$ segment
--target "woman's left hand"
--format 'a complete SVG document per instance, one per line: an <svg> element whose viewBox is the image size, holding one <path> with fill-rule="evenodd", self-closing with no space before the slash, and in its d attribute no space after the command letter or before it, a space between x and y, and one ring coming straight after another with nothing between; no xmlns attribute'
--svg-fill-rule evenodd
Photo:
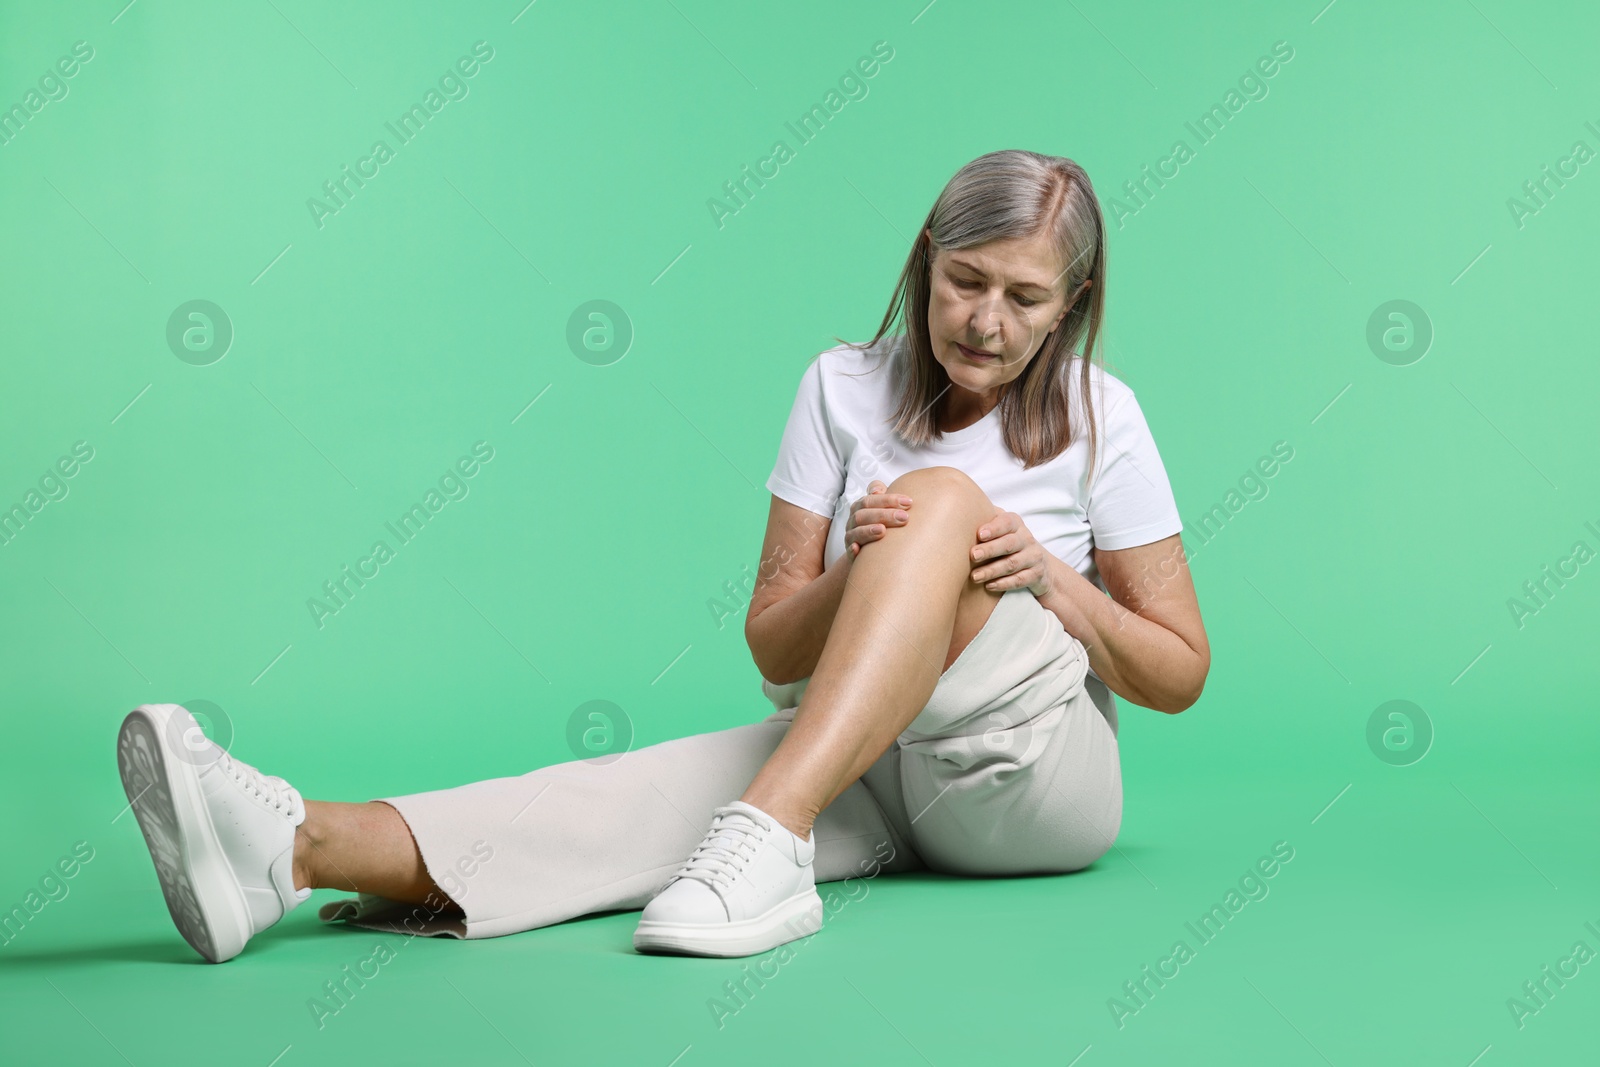
<svg viewBox="0 0 1600 1067"><path fill-rule="evenodd" d="M1041 599L1051 591L1049 554L1040 546L1017 513L1001 511L977 529L978 544L970 551L973 568L970 577L995 593L1018 588L1027 588Z"/></svg>

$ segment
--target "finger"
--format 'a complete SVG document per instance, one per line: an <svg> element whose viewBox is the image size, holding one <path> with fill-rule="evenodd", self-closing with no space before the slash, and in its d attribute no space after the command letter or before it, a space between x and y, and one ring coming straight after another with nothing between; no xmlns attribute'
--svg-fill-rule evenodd
<svg viewBox="0 0 1600 1067"><path fill-rule="evenodd" d="M1009 533L992 538L977 545L972 550L972 558L975 564L986 559L993 559L1010 555L1023 547L1020 538L1015 534Z"/></svg>
<svg viewBox="0 0 1600 1067"><path fill-rule="evenodd" d="M984 582L985 588L994 591L1003 591L1015 588L1020 588L1030 585L1039 575L1037 568L1029 567L1022 567L1008 573L1001 573L991 577Z"/></svg>
<svg viewBox="0 0 1600 1067"><path fill-rule="evenodd" d="M851 507L850 516L852 522L880 522L885 521L887 514L910 507L910 498L891 494L868 494L854 502Z"/></svg>
<svg viewBox="0 0 1600 1067"><path fill-rule="evenodd" d="M1019 517L1013 513L999 512L980 527L978 533L979 540L989 540L1003 534L1015 531L1018 527Z"/></svg>
<svg viewBox="0 0 1600 1067"><path fill-rule="evenodd" d="M877 540L883 536L885 528L875 523L853 527L847 537L848 543L859 544Z"/></svg>
<svg viewBox="0 0 1600 1067"><path fill-rule="evenodd" d="M875 479L867 486L867 492L863 498L868 506L898 506L902 495L889 493L887 485L880 480Z"/></svg>
<svg viewBox="0 0 1600 1067"><path fill-rule="evenodd" d="M1008 576L989 582L985 584L986 590L993 592L1004 592L1026 586L1032 580L1023 574Z"/></svg>
<svg viewBox="0 0 1600 1067"><path fill-rule="evenodd" d="M979 582L985 582L1010 575L1026 569L1024 562L1014 554L1009 554L995 559L972 571L973 580Z"/></svg>
<svg viewBox="0 0 1600 1067"><path fill-rule="evenodd" d="M909 516L906 511L892 508L865 508L858 512L855 520L858 524L865 525L877 524L887 526L904 526L909 520Z"/></svg>

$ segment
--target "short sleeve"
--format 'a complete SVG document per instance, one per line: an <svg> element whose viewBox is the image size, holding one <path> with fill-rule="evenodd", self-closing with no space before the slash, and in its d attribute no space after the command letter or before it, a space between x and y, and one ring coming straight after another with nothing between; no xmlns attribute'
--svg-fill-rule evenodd
<svg viewBox="0 0 1600 1067"><path fill-rule="evenodd" d="M833 435L822 382L823 360L819 357L810 363L801 378L782 437L775 465L765 485L776 496L816 514L832 517L838 498L844 487L845 464Z"/></svg>
<svg viewBox="0 0 1600 1067"><path fill-rule="evenodd" d="M1086 510L1094 546L1106 550L1117 550L1148 544L1181 532L1183 526L1167 475L1146 419L1132 391L1113 403L1098 430L1096 466L1099 472L1090 484Z"/></svg>

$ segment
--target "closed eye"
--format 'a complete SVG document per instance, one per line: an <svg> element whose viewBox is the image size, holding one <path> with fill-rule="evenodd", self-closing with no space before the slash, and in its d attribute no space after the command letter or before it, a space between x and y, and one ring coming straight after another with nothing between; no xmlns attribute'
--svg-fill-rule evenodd
<svg viewBox="0 0 1600 1067"><path fill-rule="evenodd" d="M970 279L962 279L958 278L953 280L956 285L961 288L982 288L981 283L975 281ZM1017 301L1022 307L1031 307L1037 305L1040 301L1025 297L1018 294L1013 294L1013 299Z"/></svg>

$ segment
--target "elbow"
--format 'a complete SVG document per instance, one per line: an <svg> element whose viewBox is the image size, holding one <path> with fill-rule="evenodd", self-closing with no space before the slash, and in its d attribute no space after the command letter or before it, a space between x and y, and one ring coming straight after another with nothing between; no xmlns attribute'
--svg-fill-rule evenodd
<svg viewBox="0 0 1600 1067"><path fill-rule="evenodd" d="M773 686L784 686L800 680L806 674L787 665L781 665L770 662L765 662L753 655L752 658L762 678Z"/></svg>
<svg viewBox="0 0 1600 1067"><path fill-rule="evenodd" d="M1194 670L1191 674L1188 684L1167 694L1164 700L1154 706L1156 710L1172 715L1180 714L1196 703L1202 694L1209 671L1209 655L1198 657Z"/></svg>
<svg viewBox="0 0 1600 1067"><path fill-rule="evenodd" d="M747 615L744 631L745 639L754 663L763 679L775 686L788 684L800 678L793 670L793 665L779 662L773 655L774 650L763 632L765 628L757 624L757 614Z"/></svg>
<svg viewBox="0 0 1600 1067"><path fill-rule="evenodd" d="M747 635L747 644L750 649L752 660L762 678L774 686L786 685L797 679L787 665L778 662L770 654L771 650L762 645L757 641L750 640Z"/></svg>
<svg viewBox="0 0 1600 1067"><path fill-rule="evenodd" d="M795 672L763 668L757 664L761 676L773 686L785 686L799 680L801 676Z"/></svg>
<svg viewBox="0 0 1600 1067"><path fill-rule="evenodd" d="M1169 699L1155 709L1169 715L1178 715L1193 705L1198 700L1198 693L1191 697L1187 696L1175 699Z"/></svg>
<svg viewBox="0 0 1600 1067"><path fill-rule="evenodd" d="M1178 715L1196 703L1201 696L1204 684L1204 675L1196 684L1168 697L1165 707L1158 709L1170 715Z"/></svg>

